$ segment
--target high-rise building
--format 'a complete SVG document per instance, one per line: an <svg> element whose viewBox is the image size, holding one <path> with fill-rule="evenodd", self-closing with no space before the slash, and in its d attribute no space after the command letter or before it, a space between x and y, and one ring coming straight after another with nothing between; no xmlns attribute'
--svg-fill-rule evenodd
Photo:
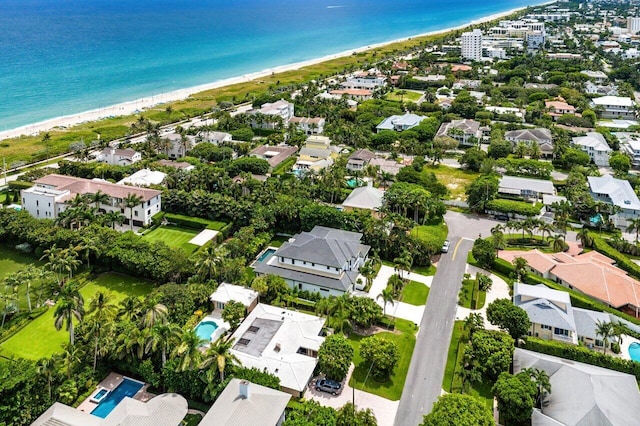
<svg viewBox="0 0 640 426"><path fill-rule="evenodd" d="M461 39L461 52L462 58L476 61L480 61L482 57L482 33L480 29L475 29L471 32L466 32L462 34Z"/></svg>
<svg viewBox="0 0 640 426"><path fill-rule="evenodd" d="M640 17L628 17L627 20L627 27L628 33L632 34L636 34L640 33Z"/></svg>

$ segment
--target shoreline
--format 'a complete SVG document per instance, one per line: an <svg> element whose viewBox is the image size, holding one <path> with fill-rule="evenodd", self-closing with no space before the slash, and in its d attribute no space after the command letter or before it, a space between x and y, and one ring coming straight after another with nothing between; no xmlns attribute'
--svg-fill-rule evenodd
<svg viewBox="0 0 640 426"><path fill-rule="evenodd" d="M15 138L22 136L34 136L44 131L48 131L60 127L65 128L88 122L93 122L108 118L132 115L162 104L182 100L194 94L231 85L247 82L279 73L296 70L321 63L392 44L418 38L441 34L462 29L508 16L532 6L523 6L476 19L464 24L440 30L436 30L348 50L308 60L270 68L259 71L186 88L123 102L109 106L53 118L7 130L0 131L0 140ZM549 1L534 6L545 5L555 3L555 1Z"/></svg>

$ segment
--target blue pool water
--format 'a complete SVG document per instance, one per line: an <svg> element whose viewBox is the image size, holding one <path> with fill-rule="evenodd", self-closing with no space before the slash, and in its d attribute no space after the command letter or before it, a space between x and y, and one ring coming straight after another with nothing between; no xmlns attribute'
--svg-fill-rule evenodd
<svg viewBox="0 0 640 426"><path fill-rule="evenodd" d="M263 262L277 250L270 248L269 248L263 252L258 258L258 262L262 263Z"/></svg>
<svg viewBox="0 0 640 426"><path fill-rule="evenodd" d="M92 399L93 400L97 402L100 402L105 396L109 391L108 390L103 388L98 392L96 393Z"/></svg>
<svg viewBox="0 0 640 426"><path fill-rule="evenodd" d="M210 342L212 336L215 331L218 327L216 323L212 321L204 321L197 325L195 330L198 337L209 342Z"/></svg>
<svg viewBox="0 0 640 426"><path fill-rule="evenodd" d="M126 397L132 397L143 387L143 383L126 378L124 378L123 382L110 392L108 396L103 400L99 404L91 413L93 415L102 418L106 418L121 401Z"/></svg>
<svg viewBox="0 0 640 426"><path fill-rule="evenodd" d="M640 362L640 344L635 342L630 344L629 349L629 355L631 359L637 362Z"/></svg>

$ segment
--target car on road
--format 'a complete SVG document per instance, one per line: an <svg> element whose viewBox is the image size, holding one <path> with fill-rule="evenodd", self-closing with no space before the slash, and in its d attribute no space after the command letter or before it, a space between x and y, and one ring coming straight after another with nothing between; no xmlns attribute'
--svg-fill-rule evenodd
<svg viewBox="0 0 640 426"><path fill-rule="evenodd" d="M450 241L446 239L441 249L441 252L444 253L448 253L450 246Z"/></svg>
<svg viewBox="0 0 640 426"><path fill-rule="evenodd" d="M341 393L342 389L342 385L338 382L333 380L325 379L321 379L316 382L315 386L315 390L329 393L333 395L337 395Z"/></svg>

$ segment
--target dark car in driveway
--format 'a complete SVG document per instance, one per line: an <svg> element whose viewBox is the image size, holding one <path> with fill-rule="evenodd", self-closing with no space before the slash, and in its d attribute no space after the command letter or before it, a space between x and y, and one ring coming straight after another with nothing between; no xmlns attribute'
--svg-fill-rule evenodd
<svg viewBox="0 0 640 426"><path fill-rule="evenodd" d="M333 380L325 379L321 379L316 382L315 386L315 390L329 393L333 395L337 395L341 393L342 389L342 385L338 382Z"/></svg>

